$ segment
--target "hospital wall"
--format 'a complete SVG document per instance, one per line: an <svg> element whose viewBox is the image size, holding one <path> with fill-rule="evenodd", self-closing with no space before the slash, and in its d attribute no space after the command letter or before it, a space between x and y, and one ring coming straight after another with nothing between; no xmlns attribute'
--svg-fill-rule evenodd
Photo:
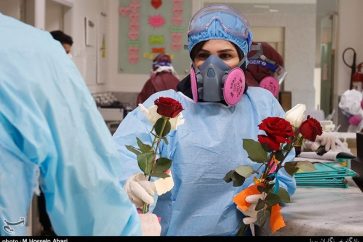
<svg viewBox="0 0 363 242"><path fill-rule="evenodd" d="M21 7L22 1L20 0L0 0L0 11L4 14L15 17L15 18L20 19L21 17Z"/></svg>
<svg viewBox="0 0 363 242"><path fill-rule="evenodd" d="M85 16L95 24L95 33L92 34L94 38L97 38L97 33L101 30L98 24L99 19L102 13L106 15L106 19L108 19L107 1L93 0L74 0L72 8L65 12L64 19L64 28L65 32L70 34L73 38L74 42L72 50L73 59L85 80L87 85L92 92L101 92L107 90L106 83L108 82L107 75L108 70L102 70L104 74L102 78L106 80L97 80L97 72L100 71L97 67L97 53L99 46L96 39L92 40L90 45L86 45L85 30ZM107 53L110 53L114 50L107 48ZM106 57L108 64L109 62L109 55L107 54Z"/></svg>

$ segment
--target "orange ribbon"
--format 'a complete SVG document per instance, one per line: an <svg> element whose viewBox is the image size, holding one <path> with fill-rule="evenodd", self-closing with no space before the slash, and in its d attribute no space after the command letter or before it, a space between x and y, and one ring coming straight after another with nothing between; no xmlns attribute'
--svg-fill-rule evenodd
<svg viewBox="0 0 363 242"><path fill-rule="evenodd" d="M259 194L259 192L257 188L257 185L255 184L243 190L233 198L233 201L237 206L240 210L245 211L247 210L250 205L251 204L245 201L247 200L245 200L247 196L255 194Z"/></svg>
<svg viewBox="0 0 363 242"><path fill-rule="evenodd" d="M272 233L273 233L282 228L286 226L286 225L280 211L281 210L279 204L276 204L272 206L270 218L270 226Z"/></svg>
<svg viewBox="0 0 363 242"><path fill-rule="evenodd" d="M247 210L250 205L250 203L246 202L246 197L250 195L258 194L260 193L257 188L256 184L253 185L243 190L233 198L233 201L241 211L247 211ZM280 210L281 210L279 204L276 204L272 206L270 218L270 226L272 233L273 233L282 228L286 226Z"/></svg>

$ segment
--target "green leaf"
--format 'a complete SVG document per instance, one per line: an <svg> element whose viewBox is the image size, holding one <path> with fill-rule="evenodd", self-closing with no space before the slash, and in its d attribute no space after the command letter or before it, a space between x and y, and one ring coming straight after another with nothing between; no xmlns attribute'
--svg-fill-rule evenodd
<svg viewBox="0 0 363 242"><path fill-rule="evenodd" d="M154 125L155 130L156 134L160 137L164 137L165 136L169 133L171 129L171 125L169 119L166 123L162 134L161 134L164 122L164 118L159 118Z"/></svg>
<svg viewBox="0 0 363 242"><path fill-rule="evenodd" d="M166 158L161 157L156 160L156 164L154 168L153 172L158 173L163 173L167 170L170 169L172 162L171 160Z"/></svg>
<svg viewBox="0 0 363 242"><path fill-rule="evenodd" d="M126 148L130 151L136 155L142 154L141 153L141 151L132 146L128 145L125 145Z"/></svg>
<svg viewBox="0 0 363 242"><path fill-rule="evenodd" d="M258 211L264 208L265 206L265 201L261 199L259 199L256 205L255 210Z"/></svg>
<svg viewBox="0 0 363 242"><path fill-rule="evenodd" d="M232 170L230 171L225 175L224 180L225 181L228 183L232 181L233 181L233 186L237 187L243 185L244 181L245 181L245 177L242 176L238 174L235 170Z"/></svg>
<svg viewBox="0 0 363 242"><path fill-rule="evenodd" d="M268 193L265 199L265 201L268 206L272 206L280 202L280 197L276 194L272 193Z"/></svg>
<svg viewBox="0 0 363 242"><path fill-rule="evenodd" d="M257 186L257 190L261 193L265 191L265 188L262 186Z"/></svg>
<svg viewBox="0 0 363 242"><path fill-rule="evenodd" d="M232 177L233 182L233 186L236 187L242 186L245 180L245 177L241 176L237 173L235 172L233 175L233 179Z"/></svg>
<svg viewBox="0 0 363 242"><path fill-rule="evenodd" d="M168 145L168 141L166 137L163 137L162 140L166 143L164 144Z"/></svg>
<svg viewBox="0 0 363 242"><path fill-rule="evenodd" d="M246 225L242 222L238 231L236 235L237 236L245 236L247 231L247 228L250 227Z"/></svg>
<svg viewBox="0 0 363 242"><path fill-rule="evenodd" d="M154 154L153 150L152 152L148 152L139 154L137 157L138 164L140 168L146 175L150 175L153 163Z"/></svg>
<svg viewBox="0 0 363 242"><path fill-rule="evenodd" d="M262 227L263 227L265 223L270 216L270 214L269 210L265 209L261 209L263 210L258 211L257 215L257 219L255 223L257 226Z"/></svg>
<svg viewBox="0 0 363 242"><path fill-rule="evenodd" d="M238 167L235 170L238 174L246 178L247 178L255 172L251 166L248 166L242 165Z"/></svg>
<svg viewBox="0 0 363 242"><path fill-rule="evenodd" d="M265 192L268 193L273 189L273 188L275 184L273 183L269 183L266 185Z"/></svg>
<svg viewBox="0 0 363 242"><path fill-rule="evenodd" d="M279 188L277 195L280 197L280 201L285 203L289 203L291 202L290 197L288 193L284 188L280 187Z"/></svg>
<svg viewBox="0 0 363 242"><path fill-rule="evenodd" d="M315 166L309 161L298 161L297 164L297 168L298 166L299 170L307 172L312 171L316 170L315 169Z"/></svg>
<svg viewBox="0 0 363 242"><path fill-rule="evenodd" d="M300 169L297 166L297 162L286 162L284 165L284 167L287 173L291 176L292 176Z"/></svg>
<svg viewBox="0 0 363 242"><path fill-rule="evenodd" d="M153 149L152 148L150 145L144 144L137 136L136 140L137 138L137 143L140 149L143 153L148 152Z"/></svg>
<svg viewBox="0 0 363 242"><path fill-rule="evenodd" d="M284 159L284 155L282 151L279 151L275 153L275 158L280 161L282 161Z"/></svg>
<svg viewBox="0 0 363 242"><path fill-rule="evenodd" d="M232 181L232 174L236 171L232 170L228 172L224 177L225 178L223 178L226 183L228 183Z"/></svg>
<svg viewBox="0 0 363 242"><path fill-rule="evenodd" d="M256 162L259 163L263 163L267 162L267 153L259 142L256 141L251 139L244 139L243 142L243 148L247 151L248 155L248 156L251 160Z"/></svg>
<svg viewBox="0 0 363 242"><path fill-rule="evenodd" d="M282 150L285 151L289 151L291 149L292 145L291 144L288 144L284 145Z"/></svg>

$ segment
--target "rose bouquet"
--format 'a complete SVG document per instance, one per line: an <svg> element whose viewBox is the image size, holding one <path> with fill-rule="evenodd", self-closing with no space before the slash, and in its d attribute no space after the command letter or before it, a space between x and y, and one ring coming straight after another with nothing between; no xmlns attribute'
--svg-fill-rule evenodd
<svg viewBox="0 0 363 242"><path fill-rule="evenodd" d="M223 179L227 182L233 182L233 186L242 186L246 178L254 174L260 174L260 176L254 178L253 184L236 195L233 200L239 210L246 216L243 220L238 234L242 235L249 224L254 235L254 225L263 226L269 217L271 232L275 232L286 225L281 214L279 203L284 202L290 202L290 198L288 192L279 185L278 174L279 169L285 169L286 172L292 176L300 169L305 171L314 170L314 165L307 161L289 162L284 162L286 158L293 148L301 146L303 139L315 141L317 135L322 135L322 129L319 122L313 118L309 117L303 122L306 105L299 104L287 112L285 118L275 117L269 117L263 120L257 127L265 133L258 135L258 141L247 139L243 139L243 148L247 151L249 159L260 164L259 168L255 170L250 166L242 165L233 170L229 171Z"/></svg>
<svg viewBox="0 0 363 242"><path fill-rule="evenodd" d="M160 97L154 101L154 105L149 108L148 109L141 104L139 106L153 126L150 132L154 138L151 144L147 144L143 142L137 137L136 138L138 148L130 145L126 145L126 148L137 156L138 165L141 170L149 182L152 177L161 178L155 181L156 190L159 195L171 190L173 186L170 170L172 160L166 157L160 157L159 146L161 142L168 144L167 136L171 131L176 130L178 126L184 122L183 117L181 112L183 109L182 105L177 101L171 98L165 97ZM148 204L144 203L142 210L142 213L147 213L149 209Z"/></svg>

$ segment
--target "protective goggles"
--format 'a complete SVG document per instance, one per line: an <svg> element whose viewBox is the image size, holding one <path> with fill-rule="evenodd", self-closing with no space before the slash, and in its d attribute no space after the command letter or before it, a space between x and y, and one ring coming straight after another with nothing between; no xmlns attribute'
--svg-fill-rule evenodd
<svg viewBox="0 0 363 242"><path fill-rule="evenodd" d="M200 10L195 14L190 23L188 32L188 36L198 34L207 30L214 21L218 21L222 27L225 32L238 38L250 41L250 28L247 20L236 11L229 8L223 5L215 5Z"/></svg>

